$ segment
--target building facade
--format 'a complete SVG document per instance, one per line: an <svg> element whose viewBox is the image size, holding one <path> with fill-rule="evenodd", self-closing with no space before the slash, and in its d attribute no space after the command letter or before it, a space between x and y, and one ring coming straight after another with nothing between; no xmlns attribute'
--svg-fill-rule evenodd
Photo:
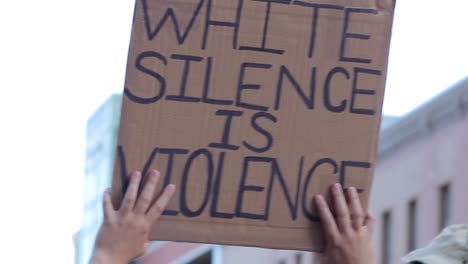
<svg viewBox="0 0 468 264"><path fill-rule="evenodd" d="M378 263L385 264L392 264L401 263L401 257L411 250L424 246L440 232L442 228L448 225L460 223L468 223L468 193L466 189L468 185L468 78L461 81L450 89L409 114L401 118L382 130L379 145L378 160L374 177L370 205L370 210L378 218L375 236L375 240L378 252Z"/></svg>
<svg viewBox="0 0 468 264"><path fill-rule="evenodd" d="M260 248L212 245L205 245L185 243L179 243L167 242L159 247L151 249L140 261L141 264L240 264L257 264L261 263L276 264L311 264L318 263L315 256L310 252L264 249Z"/></svg>

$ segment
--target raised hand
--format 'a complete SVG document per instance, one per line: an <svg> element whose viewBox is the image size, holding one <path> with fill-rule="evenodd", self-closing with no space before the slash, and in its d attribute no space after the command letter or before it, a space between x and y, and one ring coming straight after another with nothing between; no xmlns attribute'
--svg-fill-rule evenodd
<svg viewBox="0 0 468 264"><path fill-rule="evenodd" d="M150 174L139 196L138 191L141 179L141 172L134 172L131 176L130 183L119 210L114 210L109 191L104 194L103 211L104 209L104 220L100 228L96 241L93 254L90 264L126 264L135 258L144 254L150 242L148 238L151 226L156 222L172 197L175 191L175 186L171 184L166 187L158 199L152 204L153 195L160 177L159 172L153 169Z"/></svg>
<svg viewBox="0 0 468 264"><path fill-rule="evenodd" d="M331 187L332 205L336 214L336 220L323 196L319 195L315 196L315 204L318 209L325 236L326 246L321 258L321 264L375 264L375 256L372 241L375 219L371 216L364 213L357 191L352 187L348 189L345 195L340 184L335 184Z"/></svg>

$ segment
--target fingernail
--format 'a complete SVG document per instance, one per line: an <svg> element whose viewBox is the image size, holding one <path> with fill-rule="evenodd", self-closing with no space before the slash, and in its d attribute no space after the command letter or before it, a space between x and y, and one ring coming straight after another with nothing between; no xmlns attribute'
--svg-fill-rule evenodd
<svg viewBox="0 0 468 264"><path fill-rule="evenodd" d="M151 177L158 177L159 175L159 171L155 170L152 170L151 173Z"/></svg>
<svg viewBox="0 0 468 264"><path fill-rule="evenodd" d="M355 195L356 193L356 188L354 187L349 187L349 190L352 195Z"/></svg>
<svg viewBox="0 0 468 264"><path fill-rule="evenodd" d="M335 183L337 184L333 184L335 185L333 186L335 191L341 191L342 188L340 183Z"/></svg>
<svg viewBox="0 0 468 264"><path fill-rule="evenodd" d="M322 195L318 194L314 196L315 201L318 203L322 203L323 202L323 198Z"/></svg>
<svg viewBox="0 0 468 264"><path fill-rule="evenodd" d="M132 174L133 179L134 178L136 178L140 177L141 173L142 172L136 171Z"/></svg>
<svg viewBox="0 0 468 264"><path fill-rule="evenodd" d="M176 188L174 184L169 184L166 188L171 191L175 190Z"/></svg>

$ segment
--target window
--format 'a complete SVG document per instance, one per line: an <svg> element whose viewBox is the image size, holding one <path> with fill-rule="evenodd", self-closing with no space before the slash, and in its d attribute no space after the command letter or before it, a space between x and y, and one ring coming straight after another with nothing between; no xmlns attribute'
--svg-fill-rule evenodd
<svg viewBox="0 0 468 264"><path fill-rule="evenodd" d="M312 254L312 262L310 263L315 264L320 264L320 257L316 254Z"/></svg>
<svg viewBox="0 0 468 264"><path fill-rule="evenodd" d="M295 256L295 264L302 264L302 254L301 252L297 252Z"/></svg>
<svg viewBox="0 0 468 264"><path fill-rule="evenodd" d="M188 264L211 264L212 262L212 252L210 249L210 251L189 262Z"/></svg>
<svg viewBox="0 0 468 264"><path fill-rule="evenodd" d="M408 230L407 235L408 233L407 242L407 248L408 252L414 250L416 247L417 226L417 203L416 199L414 199L409 202L408 207Z"/></svg>
<svg viewBox="0 0 468 264"><path fill-rule="evenodd" d="M449 184L445 184L440 188L439 193L439 226L440 230L441 230L450 224L451 220L451 191L450 186Z"/></svg>
<svg viewBox="0 0 468 264"><path fill-rule="evenodd" d="M383 214L382 228L381 245L382 259L381 263L384 264L390 264L391 262L391 247L392 241L391 232L392 234L391 225L391 211L388 211Z"/></svg>

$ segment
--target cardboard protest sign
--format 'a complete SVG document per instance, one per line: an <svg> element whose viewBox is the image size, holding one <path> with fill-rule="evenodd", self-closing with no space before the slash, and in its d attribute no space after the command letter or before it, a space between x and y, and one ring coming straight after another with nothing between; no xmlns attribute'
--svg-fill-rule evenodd
<svg viewBox="0 0 468 264"><path fill-rule="evenodd" d="M361 190L362 199L367 202L374 165L386 74L394 4L392 0L295 0L137 0L136 5L128 61L113 182L113 199L118 206L128 182L128 175L135 170L143 171L144 176L152 168L160 170L165 184L174 182L178 188L175 198L151 233L151 239L253 246L288 249L321 250L323 246L318 216L312 205L313 194L326 193L330 184L339 181L345 186L355 186Z"/></svg>

